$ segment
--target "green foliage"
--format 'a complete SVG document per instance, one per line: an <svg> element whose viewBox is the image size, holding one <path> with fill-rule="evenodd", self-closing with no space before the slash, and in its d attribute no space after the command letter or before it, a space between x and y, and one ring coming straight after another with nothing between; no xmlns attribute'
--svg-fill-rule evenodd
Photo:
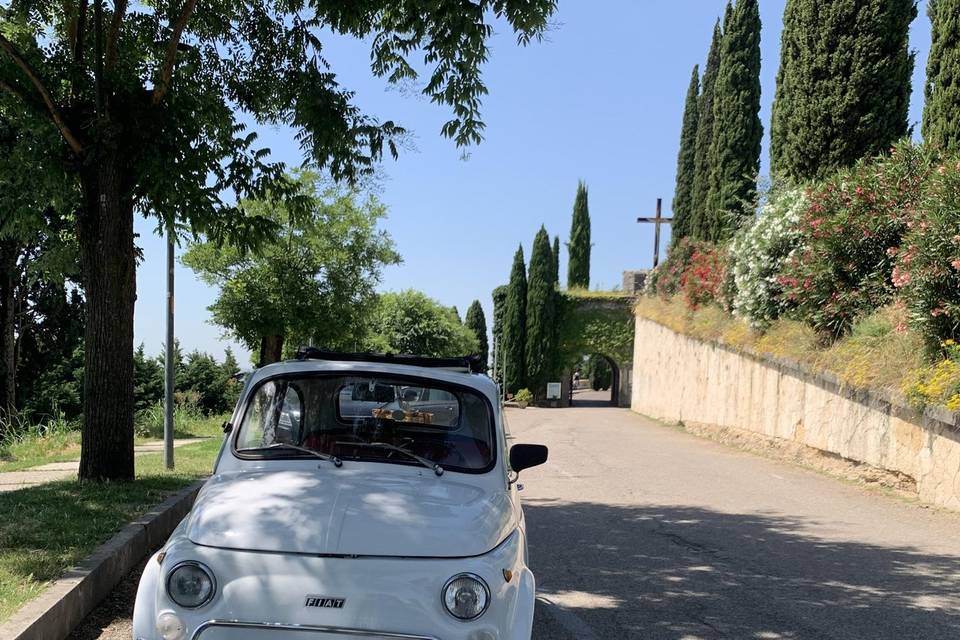
<svg viewBox="0 0 960 640"><path fill-rule="evenodd" d="M710 148L713 140L715 88L719 70L722 36L721 24L719 19L715 26L701 85L701 92L698 105L699 117L696 132L694 151L694 168L690 206L692 214L688 227L689 235L695 239L707 237L708 220L706 208L708 201L711 171L710 158ZM732 8L728 3L727 10L728 15Z"/></svg>
<svg viewBox="0 0 960 640"><path fill-rule="evenodd" d="M632 309L633 297L608 291L605 295L587 295L578 291L568 291L561 294L558 318L558 366L564 369L578 364L583 354L602 354L618 362L630 362L633 356L633 345L635 324Z"/></svg>
<svg viewBox="0 0 960 640"><path fill-rule="evenodd" d="M302 193L310 202L311 216L301 218L284 206L265 201L245 201L241 206L252 215L275 220L279 232L255 252L210 241L192 244L181 260L209 284L220 288L219 296L210 308L214 321L256 353L265 337L277 335L290 344L313 344L336 350L354 349L358 338L362 339L365 324L375 301L375 291L383 266L400 262L388 235L377 226L385 216L385 207L372 197L361 202L357 193L329 188L322 191L316 179L308 173L298 178Z"/></svg>
<svg viewBox="0 0 960 640"><path fill-rule="evenodd" d="M900 296L910 312L910 324L922 337L930 354L941 355L945 350L944 345L960 343L960 215L960 163L955 155L949 162L944 162L933 173L920 202L918 217L906 223L910 228L898 253L892 281L900 288Z"/></svg>
<svg viewBox="0 0 960 640"><path fill-rule="evenodd" d="M134 403L135 409L138 413L162 401L165 388L164 367L162 358L147 358L144 346L141 342L134 354Z"/></svg>
<svg viewBox="0 0 960 640"><path fill-rule="evenodd" d="M591 354L587 358L582 367L582 376L590 380L591 388L595 391L608 390L612 383L613 371L608 360L603 356L596 354Z"/></svg>
<svg viewBox="0 0 960 640"><path fill-rule="evenodd" d="M554 236L552 251L553 265L553 271L552 273L554 285L559 287L559 274L560 252L560 241L559 236Z"/></svg>
<svg viewBox="0 0 960 640"><path fill-rule="evenodd" d="M527 388L522 388L515 393L513 398L515 402L522 403L529 403L533 401L534 397L533 393Z"/></svg>
<svg viewBox="0 0 960 640"><path fill-rule="evenodd" d="M906 142L897 145L891 154L860 162L854 168L842 170L813 189L808 196L809 203L799 222L801 237L800 247L789 257L779 278L787 303L793 306L798 317L824 336L837 337L847 332L856 319L888 303L894 294L893 271L897 250L920 201L924 185L932 166L930 154L921 148Z"/></svg>
<svg viewBox="0 0 960 640"><path fill-rule="evenodd" d="M761 24L757 0L738 0L735 8L725 23L713 100L713 129L709 152L709 191L704 211L706 218L703 228L708 234L701 238L716 242L728 239L746 216L751 216L756 193L756 178L759 171L761 144L763 129L759 116L761 91L760 78L761 57L760 52Z"/></svg>
<svg viewBox="0 0 960 640"><path fill-rule="evenodd" d="M671 212L673 216L671 241L674 246L680 239L689 235L693 212L692 190L695 167L695 148L699 115L699 97L700 89L699 66L694 65L685 100L677 164L675 189Z"/></svg>
<svg viewBox="0 0 960 640"><path fill-rule="evenodd" d="M762 331L787 311L788 305L777 277L783 268L785 261L798 245L801 239L799 223L803 212L808 205L804 191L800 188L771 194L754 223L737 234L730 245L728 256L728 271L733 291L728 304L735 315L745 320L753 329Z"/></svg>
<svg viewBox="0 0 960 640"><path fill-rule="evenodd" d="M471 329L461 324L450 307L442 305L421 292L410 289L404 291L387 293L380 296L371 314L369 335L365 345L367 350L398 354L408 354L432 357L451 357L477 353L479 346L476 337Z"/></svg>
<svg viewBox="0 0 960 640"><path fill-rule="evenodd" d="M568 288L589 288L590 275L591 225L589 211L587 186L581 181L578 185L574 206L569 242L567 243L568 255Z"/></svg>
<svg viewBox="0 0 960 640"><path fill-rule="evenodd" d="M777 178L798 182L826 177L838 169L854 165L859 159L887 150L891 144L908 133L907 120L914 56L909 50L908 28L917 14L915 0L787 0L781 39L781 55L771 126L771 170Z"/></svg>
<svg viewBox="0 0 960 640"><path fill-rule="evenodd" d="M493 325L492 329L493 343L496 354L495 359L496 363L496 367L493 373L493 379L502 383L502 378L504 351L504 344L503 339L504 333L505 311L508 288L507 284L496 287L492 292L493 308Z"/></svg>
<svg viewBox="0 0 960 640"><path fill-rule="evenodd" d="M482 364L482 370L486 371L488 367L489 351L489 347L487 333L487 325L484 312L479 300L474 300L468 309L465 324L473 333L476 337L479 349L478 352L481 358Z"/></svg>
<svg viewBox="0 0 960 640"><path fill-rule="evenodd" d="M527 385L532 388L537 399L545 397L547 384L556 374L555 358L556 348L557 291L553 279L553 260L549 236L542 226L534 240L529 269L526 311L525 369Z"/></svg>
<svg viewBox="0 0 960 640"><path fill-rule="evenodd" d="M514 393L526 384L525 360L526 346L526 327L527 281L522 244L515 254L504 306L502 363L504 375L504 385L509 393Z"/></svg>
<svg viewBox="0 0 960 640"><path fill-rule="evenodd" d="M924 141L946 152L960 152L960 120L957 116L960 111L960 0L929 0L928 13L932 27L932 41L928 60L922 130Z"/></svg>

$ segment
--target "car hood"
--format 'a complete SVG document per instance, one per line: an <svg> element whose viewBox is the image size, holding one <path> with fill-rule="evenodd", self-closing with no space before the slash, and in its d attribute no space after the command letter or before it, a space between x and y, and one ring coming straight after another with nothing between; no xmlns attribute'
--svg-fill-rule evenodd
<svg viewBox="0 0 960 640"><path fill-rule="evenodd" d="M438 478L431 473L399 476L332 468L314 471L243 472L217 475L210 479L198 497L190 516L187 537L194 543L213 547L285 553L412 557L464 557L484 554L497 546L518 524L506 492L489 492L475 485L457 481L451 473Z"/></svg>

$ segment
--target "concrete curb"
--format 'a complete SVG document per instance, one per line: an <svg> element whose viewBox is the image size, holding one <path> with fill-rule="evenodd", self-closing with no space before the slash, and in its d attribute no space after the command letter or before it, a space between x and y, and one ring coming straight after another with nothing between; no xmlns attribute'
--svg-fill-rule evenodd
<svg viewBox="0 0 960 640"><path fill-rule="evenodd" d="M0 627L0 638L7 640L63 640L113 589L128 573L154 549L158 548L190 510L203 481L198 481L168 498L136 521L126 526L110 540L98 548L89 558L56 581L39 596L25 605Z"/></svg>

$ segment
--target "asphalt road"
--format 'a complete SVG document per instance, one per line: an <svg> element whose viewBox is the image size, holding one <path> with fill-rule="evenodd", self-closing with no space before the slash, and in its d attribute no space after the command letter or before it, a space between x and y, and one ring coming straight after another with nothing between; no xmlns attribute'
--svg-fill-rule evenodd
<svg viewBox="0 0 960 640"><path fill-rule="evenodd" d="M509 420L517 441L545 443L552 449L549 464L522 474L531 556L540 591L534 637L538 640L653 639L677 640L750 639L795 639L934 640L960 637L960 517L706 441L623 410L589 406L564 410L509 410ZM135 575L73 636L74 640L130 639L129 619L135 587Z"/></svg>

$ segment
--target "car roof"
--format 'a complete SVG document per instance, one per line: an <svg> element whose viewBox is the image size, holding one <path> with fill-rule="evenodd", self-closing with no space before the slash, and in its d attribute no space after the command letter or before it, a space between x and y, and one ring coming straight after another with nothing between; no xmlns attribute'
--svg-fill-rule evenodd
<svg viewBox="0 0 960 640"><path fill-rule="evenodd" d="M499 396L499 389L495 382L485 375L438 367L430 367L378 362L310 360L288 360L261 367L253 372L249 384L250 389L264 379L278 375L288 375L323 372L348 374L355 373L369 373L384 375L408 376L443 382L469 387L488 396L496 406Z"/></svg>

